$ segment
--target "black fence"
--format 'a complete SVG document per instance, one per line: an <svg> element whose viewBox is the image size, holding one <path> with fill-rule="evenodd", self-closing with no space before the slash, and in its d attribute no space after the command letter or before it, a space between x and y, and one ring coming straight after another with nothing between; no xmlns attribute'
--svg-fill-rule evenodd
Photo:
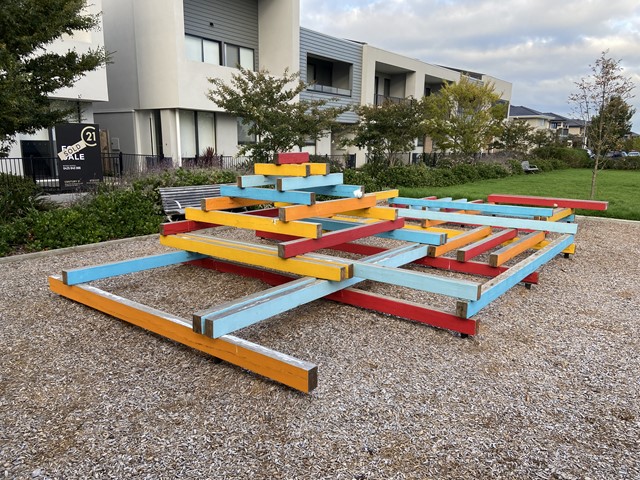
<svg viewBox="0 0 640 480"><path fill-rule="evenodd" d="M0 158L0 190L6 188L9 182L16 182L20 178L27 178L47 192L52 193L57 193L71 190L60 187L57 158L53 157L19 157L17 158ZM104 183L118 185L127 183L138 176L153 172L171 169L175 167L172 158L149 155L120 153L102 154L102 167L104 179ZM254 161L249 157L237 157L213 155L200 157L185 157L181 159L183 168L212 168L235 171L241 173L251 173ZM313 162L325 162L330 163L333 169L355 168L355 155L311 155L309 159ZM74 187L73 191L77 191L79 187Z"/></svg>

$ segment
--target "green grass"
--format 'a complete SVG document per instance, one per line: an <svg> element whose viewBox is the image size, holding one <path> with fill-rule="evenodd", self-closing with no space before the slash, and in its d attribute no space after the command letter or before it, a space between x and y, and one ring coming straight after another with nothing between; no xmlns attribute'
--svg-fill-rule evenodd
<svg viewBox="0 0 640 480"><path fill-rule="evenodd" d="M486 200L487 196L492 193L514 194L581 199L589 199L592 171L587 169L568 169L530 175L519 175L506 178L481 181L448 187L430 188L400 188L400 195L417 198L433 195L440 197L448 197ZM577 210L578 214L633 220L640 220L640 170L606 170L598 172L596 200L609 201L608 211L599 211Z"/></svg>

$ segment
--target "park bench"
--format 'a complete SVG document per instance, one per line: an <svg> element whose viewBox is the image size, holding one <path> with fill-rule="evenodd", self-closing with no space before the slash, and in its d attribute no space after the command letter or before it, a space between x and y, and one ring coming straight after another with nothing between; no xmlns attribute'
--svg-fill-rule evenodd
<svg viewBox="0 0 640 480"><path fill-rule="evenodd" d="M177 217L182 217L185 213L185 208L201 208L202 199L220 196L220 185L214 185L202 185L175 187L165 187L159 188L163 210L165 214L170 221Z"/></svg>
<svg viewBox="0 0 640 480"><path fill-rule="evenodd" d="M524 173L534 173L539 171L538 167L534 165L530 165L529 161L522 161L521 163Z"/></svg>

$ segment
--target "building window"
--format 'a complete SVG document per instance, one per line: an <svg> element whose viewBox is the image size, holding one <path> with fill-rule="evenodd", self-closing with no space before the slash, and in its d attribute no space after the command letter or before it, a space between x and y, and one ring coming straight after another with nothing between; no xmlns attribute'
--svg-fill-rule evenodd
<svg viewBox="0 0 640 480"><path fill-rule="evenodd" d="M179 110L180 126L181 157L185 158L194 158L202 154L206 148L210 147L215 150L215 137L214 116L213 112Z"/></svg>
<svg viewBox="0 0 640 480"><path fill-rule="evenodd" d="M241 67L245 69L252 70L254 69L254 51L251 49L234 45L226 44L225 47L225 65L227 66L236 68Z"/></svg>
<svg viewBox="0 0 640 480"><path fill-rule="evenodd" d="M243 123L242 118L237 117L237 131L238 143L239 145L250 144L256 143L256 138L255 134L250 134L249 131L250 125Z"/></svg>
<svg viewBox="0 0 640 480"><path fill-rule="evenodd" d="M185 35L185 39L186 57L190 60L212 64L216 65L220 65L220 43L215 41L190 35Z"/></svg>

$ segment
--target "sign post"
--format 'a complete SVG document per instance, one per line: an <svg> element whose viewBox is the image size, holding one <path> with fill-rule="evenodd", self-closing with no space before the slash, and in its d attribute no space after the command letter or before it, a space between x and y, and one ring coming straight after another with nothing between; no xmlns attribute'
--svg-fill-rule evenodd
<svg viewBox="0 0 640 480"><path fill-rule="evenodd" d="M97 124L89 124L70 123L56 125L55 129L57 148L59 181L60 188L76 188L88 185L95 185L103 181L103 174L100 147L99 129Z"/></svg>

